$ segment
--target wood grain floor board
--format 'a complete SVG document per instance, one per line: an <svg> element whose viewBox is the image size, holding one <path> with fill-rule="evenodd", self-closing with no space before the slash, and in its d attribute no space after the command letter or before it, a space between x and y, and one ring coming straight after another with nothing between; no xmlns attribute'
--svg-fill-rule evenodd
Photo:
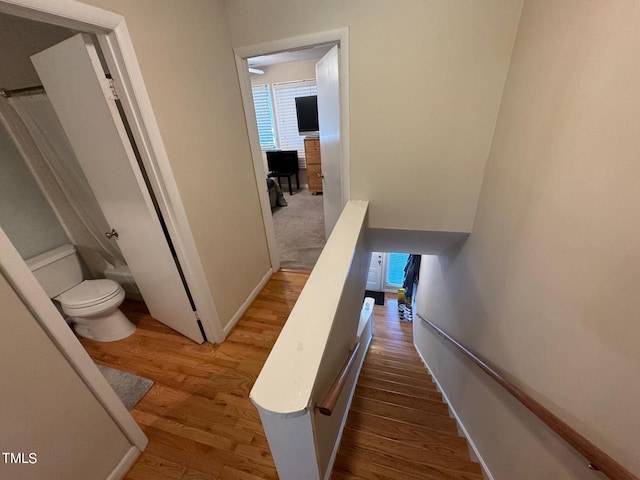
<svg viewBox="0 0 640 480"><path fill-rule="evenodd" d="M419 446L425 443L433 444L437 443L443 446L457 449L456 455L466 458L467 454L467 444L465 439L455 434L449 434L437 433L414 424L409 424L391 419L353 410L350 414L350 424L345 428L351 428L356 430L370 433L375 435L379 435L411 445Z"/></svg>
<svg viewBox="0 0 640 480"><path fill-rule="evenodd" d="M128 473L126 480L243 480L276 479L277 475L257 411L248 398L249 392L308 277L308 273L278 272L273 276L223 344L196 344L153 319L143 303L126 301L121 309L138 327L133 336L118 342L100 343L80 339L88 353L98 363L134 373L149 378L155 382L151 390L132 410L132 414L149 439L148 447Z"/></svg>
<svg viewBox="0 0 640 480"><path fill-rule="evenodd" d="M399 321L396 299L387 294L385 306L374 306L374 337L362 368L336 460L333 479L356 480L410 480L414 479L435 480L482 480L480 465L470 461L466 439L459 437L455 420L449 417L449 409L413 346L412 324Z"/></svg>
<svg viewBox="0 0 640 480"><path fill-rule="evenodd" d="M132 410L132 415L149 439L148 447L128 473L125 480L254 480L278 478L258 413L248 397L250 391L308 277L308 272L277 272L268 282L222 345L197 345L152 318L141 302L124 302L123 311L138 327L133 336L119 342L99 343L81 339L89 355L98 363L134 373L152 379L155 385ZM459 437L440 394L414 351L411 324L399 322L395 301L388 297L386 307L375 306L375 336L365 362L333 473L333 479L368 480L479 480L479 468L468 460L466 441Z"/></svg>

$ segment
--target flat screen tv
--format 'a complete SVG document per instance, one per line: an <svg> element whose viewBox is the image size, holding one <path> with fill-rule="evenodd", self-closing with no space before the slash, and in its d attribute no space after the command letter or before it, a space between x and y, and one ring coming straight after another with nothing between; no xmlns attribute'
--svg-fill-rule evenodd
<svg viewBox="0 0 640 480"><path fill-rule="evenodd" d="M297 150L280 150L276 151L267 151L266 153L269 172L296 172L299 170L298 159L298 154Z"/></svg>
<svg viewBox="0 0 640 480"><path fill-rule="evenodd" d="M295 97L298 128L299 133L319 132L317 101L317 96L306 96L304 97Z"/></svg>

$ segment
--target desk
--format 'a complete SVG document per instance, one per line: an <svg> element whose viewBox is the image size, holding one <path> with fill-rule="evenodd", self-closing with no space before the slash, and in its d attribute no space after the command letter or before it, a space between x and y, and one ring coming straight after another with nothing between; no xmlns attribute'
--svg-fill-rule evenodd
<svg viewBox="0 0 640 480"><path fill-rule="evenodd" d="M281 178L285 177L288 178L289 190L290 195L293 195L291 178L294 174L296 178L296 187L298 190L300 189L299 184L299 178L298 171L293 171L289 172L271 172L266 176L269 178L273 178L273 177L277 178L278 184L282 188L281 182Z"/></svg>

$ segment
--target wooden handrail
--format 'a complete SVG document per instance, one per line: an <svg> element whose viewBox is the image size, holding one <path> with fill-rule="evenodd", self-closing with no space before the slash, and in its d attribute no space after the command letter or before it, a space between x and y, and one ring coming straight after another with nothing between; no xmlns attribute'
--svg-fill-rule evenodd
<svg viewBox="0 0 640 480"><path fill-rule="evenodd" d="M416 314L420 319L432 328L441 336L448 340L475 363L481 369L504 388L550 428L588 460L589 468L599 471L613 480L639 480L638 478L584 437L530 396L501 375L475 354L436 325L419 314Z"/></svg>
<svg viewBox="0 0 640 480"><path fill-rule="evenodd" d="M349 356L345 362L322 402L316 406L322 415L330 416L332 413L343 389L360 346L359 341L351 351Z"/></svg>

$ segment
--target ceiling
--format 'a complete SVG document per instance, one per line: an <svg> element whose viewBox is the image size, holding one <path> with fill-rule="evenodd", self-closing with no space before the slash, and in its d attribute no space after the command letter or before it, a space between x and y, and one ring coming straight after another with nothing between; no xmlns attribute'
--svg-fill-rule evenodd
<svg viewBox="0 0 640 480"><path fill-rule="evenodd" d="M277 64L320 59L332 48L333 44L329 45L324 44L307 48L254 57L248 59L248 63L249 67L264 67Z"/></svg>
<svg viewBox="0 0 640 480"><path fill-rule="evenodd" d="M4 14L0 14L0 45L2 45L2 60L0 64L0 87L10 89L34 86L41 83L28 57L59 42L75 34L71 30L44 23Z"/></svg>

